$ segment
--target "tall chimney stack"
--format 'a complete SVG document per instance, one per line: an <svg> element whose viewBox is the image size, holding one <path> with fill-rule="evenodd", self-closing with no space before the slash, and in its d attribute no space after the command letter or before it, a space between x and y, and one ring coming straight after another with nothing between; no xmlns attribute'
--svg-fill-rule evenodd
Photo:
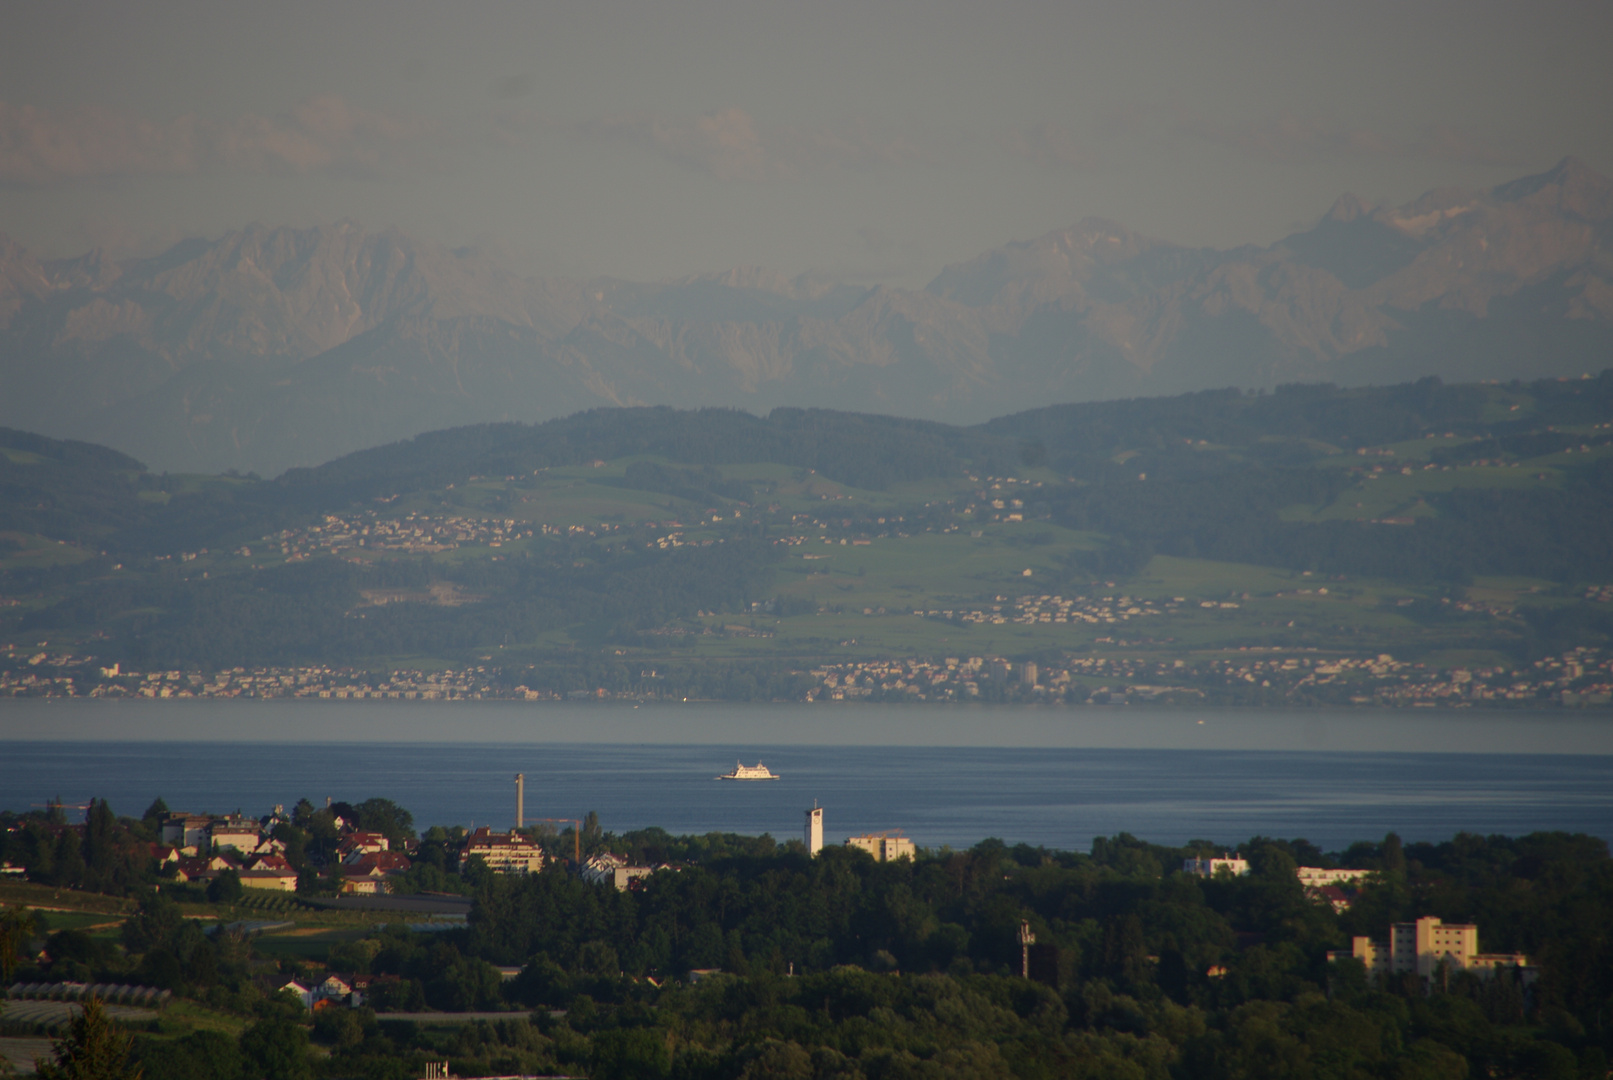
<svg viewBox="0 0 1613 1080"><path fill-rule="evenodd" d="M515 825L516 831L524 828L524 774L518 772L515 776L516 798Z"/></svg>

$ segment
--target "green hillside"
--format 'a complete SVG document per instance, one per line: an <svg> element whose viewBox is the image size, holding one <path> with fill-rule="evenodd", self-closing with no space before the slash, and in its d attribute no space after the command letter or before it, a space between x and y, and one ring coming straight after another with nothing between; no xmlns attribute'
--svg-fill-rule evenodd
<svg viewBox="0 0 1613 1080"><path fill-rule="evenodd" d="M1613 372L1593 379L1447 387L1434 380L1387 388L1284 387L1272 394L1211 393L1042 409L971 428L827 411L603 409L536 426L505 424L440 431L274 478L156 475L111 450L0 431L0 624L9 693L136 692L150 671L184 672L169 690L200 693L229 668L299 671L292 686L376 688L400 671L426 689L434 672L482 670L456 684L463 692L572 692L791 697L846 689L847 665L926 661L951 679L908 664L903 696L945 684L947 697L1090 693L1117 679L1089 671L1096 657L1156 683L1160 672L1225 697L1216 665L1252 649L1304 654L1307 664L1391 655L1398 664L1493 669L1494 677L1580 649L1581 691L1595 701L1600 653L1613 634ZM1058 683L962 677L970 658L1036 661ZM858 679L856 697L884 694L890 680Z"/></svg>

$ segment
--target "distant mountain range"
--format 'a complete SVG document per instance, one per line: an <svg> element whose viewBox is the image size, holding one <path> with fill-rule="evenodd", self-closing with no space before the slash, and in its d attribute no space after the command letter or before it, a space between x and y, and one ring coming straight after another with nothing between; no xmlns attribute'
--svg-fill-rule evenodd
<svg viewBox="0 0 1613 1080"><path fill-rule="evenodd" d="M1313 227L1270 246L1220 250L1174 246L1095 218L946 268L924 291L864 287L749 268L652 284L519 278L483 256L342 225L303 230L254 226L213 241L189 239L156 258L42 260L0 235L0 424L112 445L164 470L277 472L434 429L494 420L538 421L602 405L826 406L966 423L1043 404L1309 381L1367 385L1433 375L1462 380L1577 375L1613 364L1613 181L1569 158L1550 171L1481 192L1439 188L1400 208L1371 208L1347 194Z"/></svg>

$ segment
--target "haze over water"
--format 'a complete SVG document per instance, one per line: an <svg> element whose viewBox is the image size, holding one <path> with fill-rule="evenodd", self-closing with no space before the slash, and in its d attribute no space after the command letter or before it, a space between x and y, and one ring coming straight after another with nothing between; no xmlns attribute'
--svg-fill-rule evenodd
<svg viewBox="0 0 1613 1080"><path fill-rule="evenodd" d="M513 772L526 773L528 818L576 818L593 809L612 832L658 825L673 833L723 831L793 838L814 799L826 806L830 841L865 830L900 829L922 846L968 846L986 837L1085 851L1092 837L1125 831L1162 844L1203 838L1231 844L1256 834L1299 837L1336 849L1395 830L1408 839L1445 839L1459 831L1514 834L1559 829L1613 837L1613 723L1605 714L1348 711L1245 712L1198 710L724 706L333 705L302 702L164 703L25 701L0 709L0 809L21 810L58 796L69 804L107 797L119 813L138 814L158 795L176 810L265 812L278 803L389 797L413 811L417 824L510 824ZM737 760L765 762L781 780L743 785L713 780Z"/></svg>

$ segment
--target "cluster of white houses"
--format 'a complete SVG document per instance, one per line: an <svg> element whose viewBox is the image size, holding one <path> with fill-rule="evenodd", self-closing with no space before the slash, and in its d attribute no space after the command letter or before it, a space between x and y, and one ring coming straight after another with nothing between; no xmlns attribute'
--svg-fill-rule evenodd
<svg viewBox="0 0 1613 1080"><path fill-rule="evenodd" d="M1374 872L1356 868L1326 868L1301 866L1296 868L1296 876L1302 886L1310 888L1359 884ZM1245 858L1228 854L1217 856L1190 857L1183 861L1183 872L1210 879L1222 872L1235 876L1247 876L1252 868Z"/></svg>
<svg viewBox="0 0 1613 1080"><path fill-rule="evenodd" d="M1296 869L1296 875L1307 896L1314 901L1327 904L1340 913L1350 907L1351 898L1344 888L1358 886L1373 873L1365 869L1307 867L1301 866ZM1183 872L1210 879L1223 872L1232 876L1244 876L1250 873L1250 866L1246 859L1230 855L1193 857L1184 860Z"/></svg>

